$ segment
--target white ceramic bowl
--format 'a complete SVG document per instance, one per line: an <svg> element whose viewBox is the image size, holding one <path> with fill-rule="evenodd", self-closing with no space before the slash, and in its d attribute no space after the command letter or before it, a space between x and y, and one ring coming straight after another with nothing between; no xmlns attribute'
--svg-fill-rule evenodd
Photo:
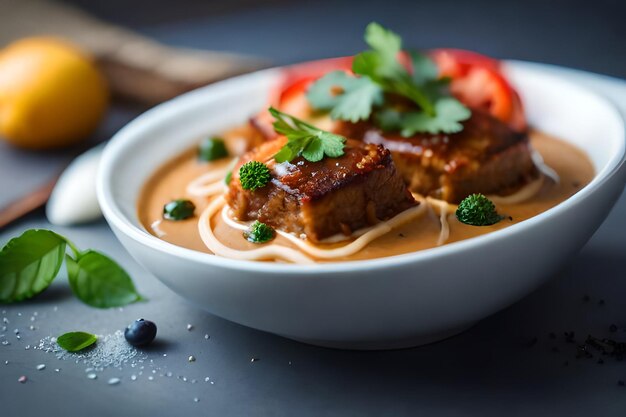
<svg viewBox="0 0 626 417"><path fill-rule="evenodd" d="M618 112L602 98L584 89L550 75L539 66L509 61L507 68L510 78L521 93L531 124L568 141L587 151L598 173L591 183L571 198L554 208L529 220L490 234L424 251L381 259L305 266L230 260L175 246L147 233L138 220L136 207L140 188L153 171L173 156L193 145L201 135L218 133L240 123L265 106L270 89L278 83L284 70L272 69L238 77L193 91L150 110L123 128L111 141L104 152L98 182L98 198L106 218L118 238L135 259L175 292L211 313L244 325L314 344L332 347L363 349L399 348L436 341L461 331L481 319L509 305L535 289L577 253L603 221L624 187L626 174L624 124Z"/></svg>

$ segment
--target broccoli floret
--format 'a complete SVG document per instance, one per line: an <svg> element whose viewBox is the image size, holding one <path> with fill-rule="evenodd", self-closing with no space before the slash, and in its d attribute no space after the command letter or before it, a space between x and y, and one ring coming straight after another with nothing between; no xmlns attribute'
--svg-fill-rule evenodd
<svg viewBox="0 0 626 417"><path fill-rule="evenodd" d="M481 194L472 194L461 201L456 211L456 216L459 221L466 224L476 226L483 226L492 225L503 219L503 217L497 213L495 205L488 198Z"/></svg>
<svg viewBox="0 0 626 417"><path fill-rule="evenodd" d="M249 241L253 243L265 243L273 239L275 235L275 232L273 228L264 223L260 222L257 220L249 226L249 227L243 234L245 238Z"/></svg>
<svg viewBox="0 0 626 417"><path fill-rule="evenodd" d="M241 166L239 172L240 182L243 189L254 191L254 190L264 187L270 181L271 177L269 168L264 163L256 161L250 161Z"/></svg>

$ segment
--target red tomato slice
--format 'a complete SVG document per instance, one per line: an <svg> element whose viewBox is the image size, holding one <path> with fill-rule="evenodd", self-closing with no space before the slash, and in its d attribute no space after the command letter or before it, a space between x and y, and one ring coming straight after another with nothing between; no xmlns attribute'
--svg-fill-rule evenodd
<svg viewBox="0 0 626 417"><path fill-rule="evenodd" d="M519 96L502 74L500 62L494 59L474 52L455 49L437 49L430 54L439 68L442 76L451 77L451 91L456 97L471 108L484 110L513 128L520 131L526 129L526 122L522 104Z"/></svg>

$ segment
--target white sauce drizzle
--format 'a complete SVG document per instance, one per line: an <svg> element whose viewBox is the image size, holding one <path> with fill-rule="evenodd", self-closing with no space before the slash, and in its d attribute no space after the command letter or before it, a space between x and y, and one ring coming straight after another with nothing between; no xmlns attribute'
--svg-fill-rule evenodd
<svg viewBox="0 0 626 417"><path fill-rule="evenodd" d="M160 225L162 221L161 219L154 221L151 225L151 229L153 230L157 237L161 238L167 235L167 233L160 228Z"/></svg>
<svg viewBox="0 0 626 417"><path fill-rule="evenodd" d="M200 236L205 245L215 254L233 259L246 260L281 259L292 262L306 264L315 263L312 259L296 250L276 244L272 244L256 249L243 251L230 248L222 244L217 238L213 232L211 224L211 219L216 212L220 210L226 203L223 196L219 196L212 201L202 213L199 220L199 230Z"/></svg>
<svg viewBox="0 0 626 417"><path fill-rule="evenodd" d="M319 259L332 259L350 256L360 251L376 239L388 233L395 228L405 223L418 218L430 207L438 214L441 228L436 246L444 245L450 237L449 213L454 211L456 206L440 199L413 194L418 205L402 212L390 219L370 227L359 229L349 236L338 234L325 239L320 243L335 243L352 239L356 239L344 246L332 249L323 249L306 241L306 236L298 236L279 230L275 232L299 248L298 250L279 244L271 244L252 250L238 250L227 247L219 241L213 232L211 220L216 213L221 210L221 217L229 227L240 230L246 230L250 223L236 221L231 215L223 195L213 199L202 213L198 224L200 236L207 248L217 255L234 259L247 260L279 259L294 263L309 264L315 262L307 254ZM534 151L532 158L541 174L537 180L531 182L513 194L506 196L488 196L495 204L518 204L531 198L541 189L546 177L555 182L559 182L559 176L554 170L545 164L540 154ZM197 197L212 197L223 193L226 186L223 180L226 174L235 165L236 159L226 168L212 170L191 181L185 190L189 195ZM161 237L166 234L160 229L157 221L151 225L157 236Z"/></svg>
<svg viewBox="0 0 626 417"><path fill-rule="evenodd" d="M437 243L437 247L443 245L449 239L450 231L448 219L448 210L450 206L454 206L443 200L437 199L431 197L427 197L426 200L431 206L431 207L435 207L438 211L441 228ZM434 211L437 212L437 210Z"/></svg>
<svg viewBox="0 0 626 417"><path fill-rule="evenodd" d="M275 232L285 238L295 245L300 249L308 254L321 259L330 259L349 256L358 252L377 238L382 236L397 227L422 215L426 211L426 206L422 197L420 197L419 204L398 214L394 217L369 228L359 230L347 238L360 237L346 245L339 248L329 249L322 249L304 240L289 233L279 230ZM248 227L246 224L237 222L228 216L228 208L226 205L222 211L222 217L229 226L237 229L244 230Z"/></svg>
<svg viewBox="0 0 626 417"><path fill-rule="evenodd" d="M551 179L553 182L558 184L560 182L560 178L557 172L545 163L540 153L535 150L532 150L531 157L535 165L541 173Z"/></svg>
<svg viewBox="0 0 626 417"><path fill-rule="evenodd" d="M224 168L215 168L210 170L206 173L196 178L189 183L186 188L186 193L191 196L196 197L210 197L224 192L226 185L224 180L229 171L231 171L237 161L236 157ZM213 164L210 162L209 167Z"/></svg>

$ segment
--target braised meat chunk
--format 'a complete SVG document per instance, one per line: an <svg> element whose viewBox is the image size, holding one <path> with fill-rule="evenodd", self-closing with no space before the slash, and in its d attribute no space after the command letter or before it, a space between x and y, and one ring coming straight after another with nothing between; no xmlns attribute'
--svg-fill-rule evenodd
<svg viewBox="0 0 626 417"><path fill-rule="evenodd" d="M472 117L464 123L464 128L461 132L453 134L419 134L409 138L402 137L398 134L382 132L370 125L344 125L341 132L363 140L367 143L382 145L391 151L396 166L411 191L445 200L456 204L469 195L475 193L505 195L516 191L522 186L538 176L538 171L532 159L532 152L527 133L514 132L507 125L484 113L474 111Z"/></svg>
<svg viewBox="0 0 626 417"><path fill-rule="evenodd" d="M356 230L389 218L417 204L396 169L389 151L378 145L365 144L360 141L348 140L344 149L344 155L337 158L325 158L317 162L310 162L299 156L290 162L277 163L271 158L286 142L283 136L262 145L243 156L233 173L226 199L236 218L243 221L258 220L281 230L300 235L304 233L309 240L317 242L339 233L348 235ZM265 186L252 191L242 188L238 172L241 165L252 160L265 162L271 171L271 181Z"/></svg>

